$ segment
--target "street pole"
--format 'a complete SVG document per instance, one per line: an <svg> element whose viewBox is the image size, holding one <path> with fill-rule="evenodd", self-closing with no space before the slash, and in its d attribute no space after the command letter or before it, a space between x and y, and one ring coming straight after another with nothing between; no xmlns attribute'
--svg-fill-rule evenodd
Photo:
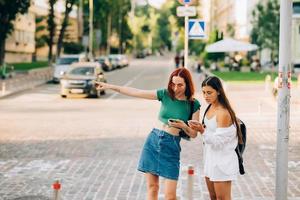
<svg viewBox="0 0 300 200"><path fill-rule="evenodd" d="M93 60L93 0L89 0L89 59L92 60Z"/></svg>
<svg viewBox="0 0 300 200"><path fill-rule="evenodd" d="M278 74L279 86L278 104L277 123L277 136L276 169L276 200L287 200L288 166L288 150L289 132L290 110L290 98L291 76L291 38L292 16L292 0L280 0L280 34L279 57L279 70Z"/></svg>
<svg viewBox="0 0 300 200"><path fill-rule="evenodd" d="M184 65L183 67L187 68L188 64L188 21L189 17L187 16L185 16L185 35L184 50ZM186 7L188 7L187 3L185 6Z"/></svg>

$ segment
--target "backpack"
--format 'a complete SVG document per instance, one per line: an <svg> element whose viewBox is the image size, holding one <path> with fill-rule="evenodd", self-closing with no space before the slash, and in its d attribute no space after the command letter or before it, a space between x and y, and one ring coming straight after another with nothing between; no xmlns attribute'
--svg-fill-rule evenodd
<svg viewBox="0 0 300 200"><path fill-rule="evenodd" d="M237 154L239 165L239 173L242 175L246 174L245 173L243 163L243 158L242 156L246 146L246 126L242 120L238 119L241 131L243 144L238 143L237 147L235 149L236 154ZM206 115L207 112L211 106L211 103L206 109L203 116L202 123L203 125L204 123L204 119Z"/></svg>
<svg viewBox="0 0 300 200"><path fill-rule="evenodd" d="M189 141L191 140L189 135L188 134L184 132L185 131L181 129L179 133L179 135L181 138L186 140ZM190 104L190 111L189 120L193 119L192 118L194 105L194 101L191 101ZM186 122L185 122L186 124L188 123Z"/></svg>

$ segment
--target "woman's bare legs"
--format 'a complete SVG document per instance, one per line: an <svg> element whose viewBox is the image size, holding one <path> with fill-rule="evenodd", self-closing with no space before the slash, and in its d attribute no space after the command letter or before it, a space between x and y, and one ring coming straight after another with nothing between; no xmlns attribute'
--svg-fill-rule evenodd
<svg viewBox="0 0 300 200"><path fill-rule="evenodd" d="M221 182L213 182L215 191L216 193L217 200L231 200L231 181L223 181Z"/></svg>
<svg viewBox="0 0 300 200"><path fill-rule="evenodd" d="M146 173L145 176L146 176L147 188L147 200L158 200L159 183L159 177L156 175L154 175L150 173Z"/></svg>
<svg viewBox="0 0 300 200"><path fill-rule="evenodd" d="M168 200L176 200L176 194L177 182L176 180L166 179L165 180L165 199Z"/></svg>
<svg viewBox="0 0 300 200"><path fill-rule="evenodd" d="M215 200L217 199L216 197L216 193L214 187L214 183L211 181L210 180L208 177L205 177L206 184L209 192L210 198L211 200Z"/></svg>

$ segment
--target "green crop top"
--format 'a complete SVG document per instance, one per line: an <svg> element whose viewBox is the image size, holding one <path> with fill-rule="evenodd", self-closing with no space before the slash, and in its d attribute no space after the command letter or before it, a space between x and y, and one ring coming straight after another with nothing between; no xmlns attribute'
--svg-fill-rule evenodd
<svg viewBox="0 0 300 200"><path fill-rule="evenodd" d="M168 91L167 89L161 89L157 90L157 99L161 102L161 106L159 114L159 120L164 123L166 124L168 123L168 119L179 119L185 121L185 122L189 120L190 112L190 107L191 109L190 102L187 100L180 100L174 99L174 100L169 96ZM200 105L199 101L195 99L194 102L193 109L193 113L200 109Z"/></svg>

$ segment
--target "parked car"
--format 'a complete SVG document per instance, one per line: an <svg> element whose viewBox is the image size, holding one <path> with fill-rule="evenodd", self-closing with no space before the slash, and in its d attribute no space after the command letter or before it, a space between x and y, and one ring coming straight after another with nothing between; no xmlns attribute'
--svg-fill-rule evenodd
<svg viewBox="0 0 300 200"><path fill-rule="evenodd" d="M293 62L293 66L292 64L293 68L292 71L297 75L299 75L300 73L300 60L296 60Z"/></svg>
<svg viewBox="0 0 300 200"><path fill-rule="evenodd" d="M146 56L146 54L142 51L138 51L136 54L136 58L145 58Z"/></svg>
<svg viewBox="0 0 300 200"><path fill-rule="evenodd" d="M129 61L126 55L122 54L111 54L110 56L109 54L109 59L114 67L116 67L120 68L125 67L129 65Z"/></svg>
<svg viewBox="0 0 300 200"><path fill-rule="evenodd" d="M97 58L96 61L98 61L101 65L103 70L106 71L110 71L114 69L113 65L112 64L107 56L101 56Z"/></svg>
<svg viewBox="0 0 300 200"><path fill-rule="evenodd" d="M61 84L61 97L65 98L69 96L74 95L85 97L91 96L96 97L100 97L100 96L105 94L105 90L97 90L94 81L99 81L106 82L101 66L98 62L78 62L80 63L75 63L71 65L68 71L64 73L63 77L60 82Z"/></svg>
<svg viewBox="0 0 300 200"><path fill-rule="evenodd" d="M54 64L54 69L53 82L58 83L59 83L62 76L68 69L72 63L86 61L86 56L83 54L78 54L74 55L63 55L59 58L56 61L55 66Z"/></svg>

